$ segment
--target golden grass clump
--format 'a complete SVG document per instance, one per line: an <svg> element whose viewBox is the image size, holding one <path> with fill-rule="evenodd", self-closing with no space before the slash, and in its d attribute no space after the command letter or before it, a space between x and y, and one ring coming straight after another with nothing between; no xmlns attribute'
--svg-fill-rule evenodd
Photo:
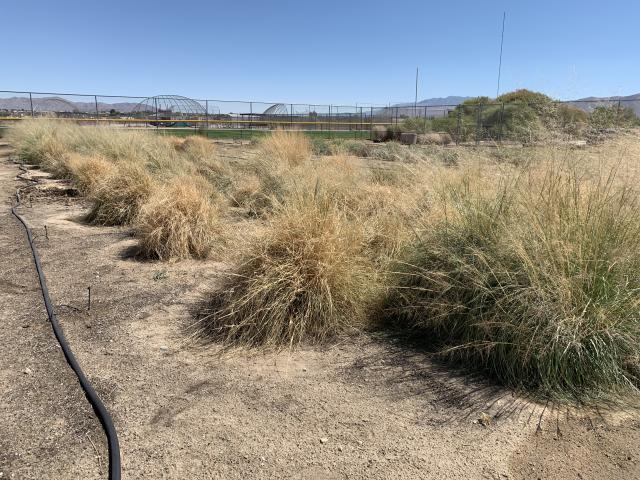
<svg viewBox="0 0 640 480"><path fill-rule="evenodd" d="M6 139L15 146L18 157L25 163L37 165L59 178L66 178L69 174L66 161L68 150L67 144L70 134L73 130L73 126L66 122L40 121L32 119L28 119L9 129Z"/></svg>
<svg viewBox="0 0 640 480"><path fill-rule="evenodd" d="M141 207L147 200L151 194L154 186L154 180L145 168L135 163L123 162L118 164L89 192L88 197L93 203L92 207L87 216L89 222L100 225L126 225L131 223L138 213Z"/></svg>
<svg viewBox="0 0 640 480"><path fill-rule="evenodd" d="M210 186L203 178L194 176L181 176L173 179L166 185L158 186L141 208L135 222L135 234L140 240L140 251L144 256L163 260L193 258L203 259L224 242L223 227L220 222L218 209L212 198L214 193Z"/></svg>
<svg viewBox="0 0 640 480"><path fill-rule="evenodd" d="M267 224L262 235L251 247L238 269L218 292L203 313L199 323L202 333L210 335L228 345L279 347L286 346L292 347L301 342L317 343L346 330L366 326L377 284L375 272L361 253L361 233L340 210L308 194L282 206Z"/></svg>
<svg viewBox="0 0 640 480"><path fill-rule="evenodd" d="M70 175L74 180L79 191L85 195L94 191L104 178L113 173L115 168L115 164L98 155L91 156L74 153L69 153L66 158L66 164Z"/></svg>
<svg viewBox="0 0 640 480"><path fill-rule="evenodd" d="M201 136L192 135L187 137L176 145L176 150L185 154L192 159L199 160L208 158L214 156L216 151L215 144L210 140Z"/></svg>
<svg viewBox="0 0 640 480"><path fill-rule="evenodd" d="M312 145L308 137L304 133L293 131L277 130L261 140L261 147L264 153L276 160L287 164L292 167L298 166L306 161L311 157L312 151Z"/></svg>

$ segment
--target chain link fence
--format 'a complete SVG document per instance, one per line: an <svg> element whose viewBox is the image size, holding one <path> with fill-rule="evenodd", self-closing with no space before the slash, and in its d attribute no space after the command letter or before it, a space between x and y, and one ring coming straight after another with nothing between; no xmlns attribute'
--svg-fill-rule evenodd
<svg viewBox="0 0 640 480"><path fill-rule="evenodd" d="M452 141L459 144L487 142L535 142L551 135L561 135L566 138L584 138L603 130L639 124L640 99L592 100L561 102L527 103L504 103L472 100L459 105L434 105L402 104L393 106L300 104L276 102L205 100L174 96L136 97L8 91L0 91L0 127L24 118L43 117L71 119L84 124L107 124L129 128L154 129L176 133L194 133L220 138L246 138L279 128L301 130L313 135L329 138L372 138L373 129L386 129L393 133L402 131L426 134L433 132L446 133Z"/></svg>

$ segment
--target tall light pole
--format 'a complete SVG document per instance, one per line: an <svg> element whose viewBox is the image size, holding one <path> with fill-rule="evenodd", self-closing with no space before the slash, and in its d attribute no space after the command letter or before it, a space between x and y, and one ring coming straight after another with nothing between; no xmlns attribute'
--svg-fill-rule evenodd
<svg viewBox="0 0 640 480"><path fill-rule="evenodd" d="M501 37L500 52L499 60L498 77L497 82L496 99L499 95L500 88L501 70L503 50L504 36L504 32L506 16L506 10L503 14L502 29Z"/></svg>

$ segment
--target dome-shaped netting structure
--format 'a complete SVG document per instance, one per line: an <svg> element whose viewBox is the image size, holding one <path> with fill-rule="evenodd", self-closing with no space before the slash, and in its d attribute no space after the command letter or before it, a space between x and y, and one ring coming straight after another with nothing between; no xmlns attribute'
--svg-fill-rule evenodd
<svg viewBox="0 0 640 480"><path fill-rule="evenodd" d="M33 105L34 111L43 112L75 113L80 112L76 105L60 97L45 97L43 98L33 98Z"/></svg>
<svg viewBox="0 0 640 480"><path fill-rule="evenodd" d="M263 112L263 115L288 115L289 113L287 106L287 105L280 103L272 105Z"/></svg>
<svg viewBox="0 0 640 480"><path fill-rule="evenodd" d="M148 97L143 100L133 109L133 113L151 116L157 113L163 119L170 119L174 120L185 119L195 119L206 116L206 110L200 103L192 99L186 97L174 95L157 95L159 96Z"/></svg>

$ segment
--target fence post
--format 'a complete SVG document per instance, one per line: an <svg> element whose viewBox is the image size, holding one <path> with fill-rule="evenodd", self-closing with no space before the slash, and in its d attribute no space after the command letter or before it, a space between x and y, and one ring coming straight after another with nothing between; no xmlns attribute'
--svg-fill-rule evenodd
<svg viewBox="0 0 640 480"><path fill-rule="evenodd" d="M616 121L616 125L619 126L620 120L620 114L621 100L619 99L617 103Z"/></svg>
<svg viewBox="0 0 640 480"><path fill-rule="evenodd" d="M33 103L32 94L33 93L29 92L30 106L32 119L34 116L34 110Z"/></svg>
<svg viewBox="0 0 640 480"><path fill-rule="evenodd" d="M155 113L156 127L157 131L159 129L158 116L158 111L157 98L154 98Z"/></svg>
<svg viewBox="0 0 640 480"><path fill-rule="evenodd" d="M328 127L329 136L330 140L332 138L331 125L332 109L332 105L329 105L329 115L328 124L327 129Z"/></svg>
<svg viewBox="0 0 640 480"><path fill-rule="evenodd" d="M502 143L503 128L504 120L504 110L505 106L503 101L501 107L499 130L498 140L501 145Z"/></svg>
<svg viewBox="0 0 640 480"><path fill-rule="evenodd" d="M208 99L206 99L205 102L205 123L206 135L208 139L209 137L209 120L208 103Z"/></svg>
<svg viewBox="0 0 640 480"><path fill-rule="evenodd" d="M481 127L481 111L482 103L477 104L476 115L477 116L476 123L476 145L478 145L480 140L480 136L481 132L480 133Z"/></svg>
<svg viewBox="0 0 640 480"><path fill-rule="evenodd" d="M370 140L373 140L373 120L374 122L373 113L373 108L371 105L370 110Z"/></svg>
<svg viewBox="0 0 640 480"><path fill-rule="evenodd" d="M457 126L456 131L457 129L456 136L456 145L459 145L460 141L461 133L461 127L462 109L458 109L457 114Z"/></svg>
<svg viewBox="0 0 640 480"><path fill-rule="evenodd" d="M293 104L290 104L290 129L293 130Z"/></svg>
<svg viewBox="0 0 640 480"><path fill-rule="evenodd" d="M96 116L96 126L98 126L99 122L99 111L98 106L97 95L94 95L94 99Z"/></svg>

